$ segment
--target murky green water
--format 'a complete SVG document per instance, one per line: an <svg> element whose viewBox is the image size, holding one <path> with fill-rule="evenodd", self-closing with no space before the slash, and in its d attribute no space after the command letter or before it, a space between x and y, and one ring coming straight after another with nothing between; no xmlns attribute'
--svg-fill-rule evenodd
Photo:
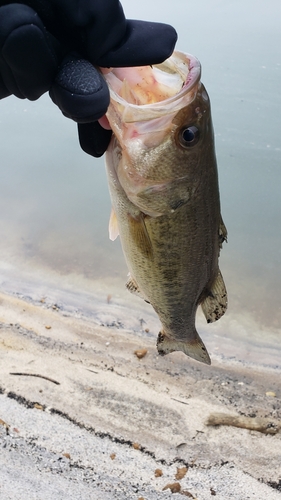
<svg viewBox="0 0 281 500"><path fill-rule="evenodd" d="M125 0L123 5L128 17L156 20L174 24L179 34L177 49L195 54L202 63L202 78L211 98L216 139L223 216L229 232L229 241L222 251L221 266L229 294L229 312L215 325L207 326L199 319L202 337L218 338L217 353L263 364L280 365L281 343L281 317L280 294L281 270L281 141L280 136L281 118L281 34L280 29L281 5L279 1L270 0L264 5L251 0L187 2L183 0L176 0L172 2ZM92 295L118 293L129 305L131 298L123 289L126 270L119 243L109 241L107 232L110 204L103 162L85 155L79 148L75 124L65 119L46 96L35 103L8 98L0 103L1 170L0 179L1 276L0 287L18 292L28 289L27 282L35 289L45 283L47 289L52 280L61 289L70 288L77 293L77 300L82 304L83 290Z"/></svg>

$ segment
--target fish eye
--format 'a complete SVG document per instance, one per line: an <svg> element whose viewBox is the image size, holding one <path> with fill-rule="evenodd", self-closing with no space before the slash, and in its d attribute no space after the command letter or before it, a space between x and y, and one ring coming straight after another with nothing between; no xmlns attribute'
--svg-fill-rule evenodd
<svg viewBox="0 0 281 500"><path fill-rule="evenodd" d="M197 144L198 141L200 137L200 133L198 128L195 126L192 126L181 129L179 136L179 141L182 146L186 148L192 147Z"/></svg>

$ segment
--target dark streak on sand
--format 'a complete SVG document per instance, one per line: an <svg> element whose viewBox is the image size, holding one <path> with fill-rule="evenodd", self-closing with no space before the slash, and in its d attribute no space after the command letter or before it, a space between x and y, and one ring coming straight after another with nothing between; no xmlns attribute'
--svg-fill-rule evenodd
<svg viewBox="0 0 281 500"><path fill-rule="evenodd" d="M10 372L10 375L21 376L35 377L44 379L45 380L49 381L57 385L61 385L59 384L61 383L49 377L43 375L37 374L28 373L16 372Z"/></svg>

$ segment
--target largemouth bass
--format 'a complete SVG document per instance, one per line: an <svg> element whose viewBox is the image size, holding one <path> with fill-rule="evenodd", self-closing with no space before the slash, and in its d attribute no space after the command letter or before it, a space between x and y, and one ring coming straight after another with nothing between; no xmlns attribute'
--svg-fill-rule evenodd
<svg viewBox="0 0 281 500"><path fill-rule="evenodd" d="M213 322L223 315L227 307L227 293L218 264L219 253L227 232L221 217L216 159L209 96L200 80L201 70L199 61L192 56L175 51L172 56L162 64L151 67L115 69L105 76L110 89L111 101L107 116L114 133L106 155L108 181L113 208L110 223L110 238L114 239L120 234L123 250L130 274L127 288L151 304L158 315L162 325L157 342L158 353L164 355L178 350L199 361L210 364L208 352L195 327L195 316L199 303L208 322Z"/></svg>

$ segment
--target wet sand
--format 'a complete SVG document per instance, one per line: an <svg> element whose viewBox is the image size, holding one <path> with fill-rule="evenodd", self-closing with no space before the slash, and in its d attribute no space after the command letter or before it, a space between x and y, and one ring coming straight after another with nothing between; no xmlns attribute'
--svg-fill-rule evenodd
<svg viewBox="0 0 281 500"><path fill-rule="evenodd" d="M8 292L3 283L0 298L0 420L1 465L0 486L1 498L26 500L33 498L55 499L70 498L147 500L188 497L203 500L216 496L219 500L263 498L270 500L280 497L281 483L281 419L280 368L252 364L227 358L211 348L212 367L204 366L177 352L162 358L158 356L155 345L157 320L149 309L136 309L139 300L129 296L126 304L121 297L106 295L106 288L99 291L99 299L93 302L85 297L80 297L83 308L71 291L61 300L57 289L39 289L33 294ZM207 420L216 412L248 417L254 421L258 416L268 420L268 433L225 425L207 426ZM133 353L138 349L146 349L147 353L141 360ZM183 479L175 479L178 467L185 471ZM155 478L155 469L161 470Z"/></svg>

